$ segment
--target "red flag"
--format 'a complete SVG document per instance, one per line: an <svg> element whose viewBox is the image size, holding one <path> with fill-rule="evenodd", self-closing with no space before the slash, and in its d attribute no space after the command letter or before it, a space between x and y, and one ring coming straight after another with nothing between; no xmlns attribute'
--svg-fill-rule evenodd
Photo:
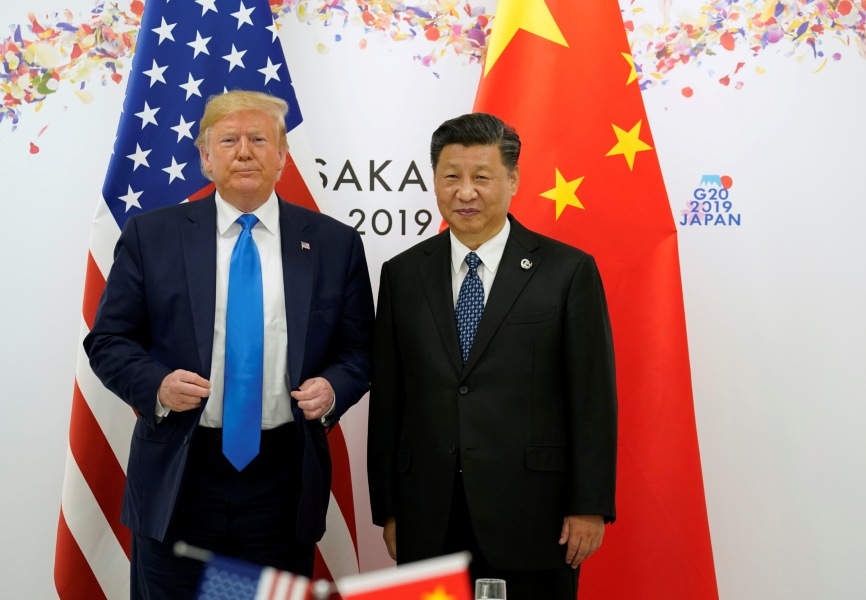
<svg viewBox="0 0 866 600"><path fill-rule="evenodd" d="M596 256L605 285L613 329L620 411L619 424L617 522L607 530L602 551L587 561L581 576L581 598L718 599L695 424L676 231L620 11L617 1L531 0L499 0L474 110L493 113L515 127L523 142L520 189L510 208L517 219L532 229L578 247Z"/></svg>
<svg viewBox="0 0 866 600"><path fill-rule="evenodd" d="M337 586L344 600L471 600L473 596L470 587L467 553L458 553L346 578L338 580Z"/></svg>

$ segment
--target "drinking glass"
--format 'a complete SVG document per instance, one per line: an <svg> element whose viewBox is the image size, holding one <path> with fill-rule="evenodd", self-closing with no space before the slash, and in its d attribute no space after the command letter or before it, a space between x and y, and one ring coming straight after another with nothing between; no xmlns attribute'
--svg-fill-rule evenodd
<svg viewBox="0 0 866 600"><path fill-rule="evenodd" d="M506 582L501 579L477 579L475 586L475 600L506 600Z"/></svg>

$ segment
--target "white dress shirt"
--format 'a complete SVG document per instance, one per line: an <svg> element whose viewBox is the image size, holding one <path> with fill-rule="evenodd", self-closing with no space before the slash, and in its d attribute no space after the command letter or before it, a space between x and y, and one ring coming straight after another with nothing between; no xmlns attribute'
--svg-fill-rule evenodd
<svg viewBox="0 0 866 600"><path fill-rule="evenodd" d="M482 262L478 269L478 273L484 289L484 304L486 305L495 276L502 258L510 231L510 222L506 219L504 227L494 237L480 245L474 252L478 255ZM469 268L465 261L466 255L472 251L458 240L452 231L450 235L451 244L452 280L453 301L455 308L460 288Z"/></svg>
<svg viewBox="0 0 866 600"><path fill-rule="evenodd" d="M289 391L287 387L287 327L281 249L278 199L273 192L270 198L252 213L260 220L251 231L261 260L264 308L264 343L262 429L271 429L293 420ZM222 427L224 382L226 315L229 271L232 251L242 228L236 221L242 212L223 199L216 193L217 219L217 267L214 332L210 378L211 392L199 424L206 427Z"/></svg>

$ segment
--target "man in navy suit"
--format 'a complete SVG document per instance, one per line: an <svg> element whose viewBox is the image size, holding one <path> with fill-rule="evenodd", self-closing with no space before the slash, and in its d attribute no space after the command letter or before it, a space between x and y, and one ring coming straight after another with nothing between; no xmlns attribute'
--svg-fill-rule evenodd
<svg viewBox="0 0 866 600"><path fill-rule="evenodd" d="M324 534L331 470L326 430L368 390L373 312L372 293L361 239L355 230L326 216L283 202L273 190L288 156L285 129L286 102L258 92L232 91L208 100L197 140L204 174L215 182L216 193L204 199L130 217L121 235L94 325L84 343L92 368L105 386L134 408L137 416L130 452L121 521L133 531L131 578L132 598L192 598L202 569L197 561L173 556L173 543L179 540L225 554L311 576L315 544ZM227 301L235 245L242 233L241 221L253 223L251 233L260 265L261 295L257 327L263 331L252 392L230 383L229 371L236 368L227 347ZM227 399L229 395L254 396L252 404L261 417L261 428L253 427L254 449L248 464L237 464L224 456L223 426L236 418Z"/></svg>
<svg viewBox="0 0 866 600"><path fill-rule="evenodd" d="M507 213L518 188L520 141L516 131L491 114L475 113L444 122L432 136L431 156L437 205L449 228L383 264L377 311L368 436L368 472L373 522L384 527L383 535L391 556L402 563L467 549L472 553L471 576L505 578L509 600L575 600L578 566L601 546L606 523L615 519L616 393L611 329L601 280L594 259L584 252L528 230Z"/></svg>

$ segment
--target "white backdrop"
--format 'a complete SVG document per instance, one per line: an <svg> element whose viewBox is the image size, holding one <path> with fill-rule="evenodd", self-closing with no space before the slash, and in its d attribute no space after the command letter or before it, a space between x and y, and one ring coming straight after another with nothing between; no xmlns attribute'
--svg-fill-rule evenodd
<svg viewBox="0 0 866 600"><path fill-rule="evenodd" d="M807 48L782 42L757 53L745 48L676 67L645 90L644 97L675 217L679 218L707 174L731 177L728 197L740 226L678 226L698 430L719 591L724 600L849 599L863 595L866 481L862 461L866 453L866 310L865 242L858 232L866 214L861 174L864 169L866 63L853 36L826 39L821 49L842 56L825 64ZM93 74L85 104L67 80L40 104L22 105L16 130L7 118L0 123L0 161L3 166L2 209L6 220L0 264L0 373L3 383L0 429L0 597L56 599L51 577L79 328L90 222L102 184L122 100L123 85L101 85ZM480 68L465 55L448 51L430 68L415 58L446 47L419 39L400 41L349 24L299 19L297 11L283 15L281 35L304 115L304 139L293 139L293 153L322 211L354 225L365 211L365 242L375 286L381 261L418 240L415 213L427 209L434 217L424 236L438 228L427 157L428 135L440 121L471 109ZM362 569L387 565L377 529L370 526L363 467L365 407L362 403L343 422L353 461ZM701 2L647 2L643 15L622 3L627 12L660 29L666 20L684 20ZM94 4L86 0L40 0L29 9L43 16L65 8L84 16ZM381 174L393 191L370 190L369 162L393 161ZM28 24L24 7L0 6L1 25ZM376 235L370 218L383 209L395 220L388 235ZM416 183L396 191L413 160L428 187L426 194ZM348 159L363 189L335 182ZM740 60L746 65L733 77L743 88L717 82ZM407 216L406 236L401 234L401 209Z"/></svg>

